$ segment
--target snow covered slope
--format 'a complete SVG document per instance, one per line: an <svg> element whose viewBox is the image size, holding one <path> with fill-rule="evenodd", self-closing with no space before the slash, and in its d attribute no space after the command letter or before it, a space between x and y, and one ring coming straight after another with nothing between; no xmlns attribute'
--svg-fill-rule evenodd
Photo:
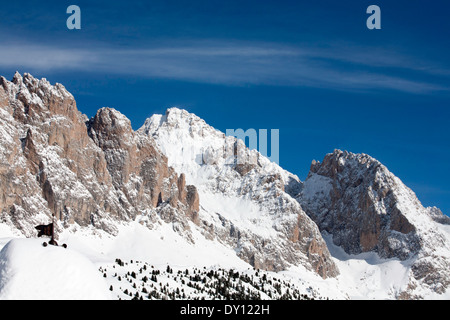
<svg viewBox="0 0 450 320"><path fill-rule="evenodd" d="M177 171L185 175L187 183L195 185L198 189L200 201L199 223L205 236L230 246L243 259L256 267L268 270L284 270L291 266L301 265L325 277L334 277L339 273L330 257L327 247L317 227L304 212L298 202L285 191L300 188L299 179L254 150L247 149L242 141L233 137L227 137L221 132L208 125L197 116L177 108L172 108L167 110L165 115L155 115L148 119L139 131L147 134L155 140L159 148L167 157L170 165ZM237 155L241 161L236 161Z"/></svg>
<svg viewBox="0 0 450 320"><path fill-rule="evenodd" d="M120 225L116 236L94 228L74 227L64 230L59 236L59 243L66 243L68 248L48 246L43 248L42 242L49 239L42 239L18 237L3 224L1 232L2 236L9 235L0 239L0 299L63 299L67 300L90 299L142 299L146 300L163 299L290 299L347 299L347 295L338 289L335 283L328 284L318 275L298 266L298 271L272 272L255 269L236 256L235 252L218 242L207 240L200 234L193 233L195 244L188 242L167 223L151 230L136 221Z"/></svg>
<svg viewBox="0 0 450 320"><path fill-rule="evenodd" d="M57 300L76 299L111 299L112 297L108 289L106 281L99 277L97 267L83 255L73 250L53 246L43 247L41 239L13 239L8 242L0 252L0 299L40 300L45 299Z"/></svg>

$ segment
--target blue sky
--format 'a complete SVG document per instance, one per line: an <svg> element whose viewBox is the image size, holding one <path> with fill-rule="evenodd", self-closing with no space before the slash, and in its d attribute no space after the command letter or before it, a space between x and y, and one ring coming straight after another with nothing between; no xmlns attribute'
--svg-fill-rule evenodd
<svg viewBox="0 0 450 320"><path fill-rule="evenodd" d="M280 165L305 179L312 159L322 160L325 154L337 148L357 153L366 153L378 159L415 191L425 206L438 205L445 213L450 214L449 124L450 114L450 5L443 1L328 1L236 1L232 0L184 1L58 1L7 1L0 9L0 74L10 79L16 70L61 83L75 96L79 110L91 117L101 107L114 107L129 117L137 130L152 113L163 113L167 107L178 106L196 114L218 129L280 129ZM81 30L66 29L67 7L73 3L81 8ZM368 30L366 8L374 3L381 8L381 30Z"/></svg>

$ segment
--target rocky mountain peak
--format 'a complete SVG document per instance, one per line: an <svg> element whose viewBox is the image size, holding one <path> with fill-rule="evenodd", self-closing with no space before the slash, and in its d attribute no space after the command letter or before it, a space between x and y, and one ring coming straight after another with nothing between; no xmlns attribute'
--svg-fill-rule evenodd
<svg viewBox="0 0 450 320"><path fill-rule="evenodd" d="M411 263L413 270L421 269L411 279L411 283L427 278L426 284L432 287L447 287L450 283L450 279L444 271L435 265L445 266L449 264L448 250L443 249L443 255L436 255L436 247L444 248L450 245L448 239L434 221L446 221L441 211L431 208L424 208L412 190L405 186L402 181L377 160L365 154L357 154L345 151L337 150L326 155L321 163L314 160L302 190L297 198L306 212L317 224L322 232L332 235L334 244L340 246L349 254L357 255L366 252L375 252L383 259L396 258ZM430 255L436 261L430 265Z"/></svg>
<svg viewBox="0 0 450 320"><path fill-rule="evenodd" d="M23 76L16 72L11 82L7 81L4 77L0 77L0 85L2 86L4 94L4 102L8 101L10 110L15 119L26 124L35 125L44 121L54 116L59 115L68 118L74 123L78 123L78 119L81 115L77 109L75 99L66 89L63 85L59 84L51 85L45 78L41 79L37 79L26 72Z"/></svg>
<svg viewBox="0 0 450 320"><path fill-rule="evenodd" d="M259 268L269 270L284 270L290 265L302 265L326 278L336 276L339 272L331 259L325 243L315 225L303 211L298 202L285 192L286 187L294 189L294 184L299 185L301 181L294 175L289 173L254 150L248 150L242 141L221 132L208 125L198 116L176 108L166 110L165 115L153 115L139 131L151 136L176 170L185 174L187 182L195 185L198 189L200 200L200 224L212 226L203 231L208 237L232 246L242 259ZM235 160L238 145L246 168L238 167Z"/></svg>
<svg viewBox="0 0 450 320"><path fill-rule="evenodd" d="M388 172L387 168L374 158L364 153L357 154L346 151L335 149L332 153L326 154L322 162L313 160L310 170L309 175L317 174L334 178L348 169L353 168L362 173L364 168L371 172L378 170L384 170L386 174Z"/></svg>
<svg viewBox="0 0 450 320"><path fill-rule="evenodd" d="M323 161L314 163L304 184L304 188L299 198L302 205L323 230L332 233L335 243L341 246L349 253L355 254L374 250L384 257L398 257L405 259L419 250L419 242L415 234L415 227L408 218L412 215L405 213L399 206L399 199L405 195L415 208L420 205L414 194L402 184L400 180L391 173L377 160L365 154L356 154L345 151L336 150L324 157ZM399 240L403 245L398 245Z"/></svg>
<svg viewBox="0 0 450 320"><path fill-rule="evenodd" d="M129 119L117 110L109 108L102 108L97 111L95 116L87 122L88 130L92 139L98 144L102 144L101 148L106 147L103 143L110 143L109 148L113 148L132 147L133 142L135 136Z"/></svg>

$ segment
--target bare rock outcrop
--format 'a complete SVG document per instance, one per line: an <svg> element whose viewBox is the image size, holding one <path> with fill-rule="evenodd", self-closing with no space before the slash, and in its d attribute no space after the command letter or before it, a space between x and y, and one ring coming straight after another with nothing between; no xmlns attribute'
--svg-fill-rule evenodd
<svg viewBox="0 0 450 320"><path fill-rule="evenodd" d="M33 225L44 221L53 215L65 225L76 223L81 226L93 225L112 234L116 233L115 221L129 221L142 214L160 214L170 222L176 221L184 229L188 229L188 218L199 210L180 195L189 193L195 198L195 189L183 185L183 190L178 190L178 174L168 166L166 157L156 149L151 138L134 132L128 119L115 109L103 108L90 120L77 109L73 96L60 84L52 85L45 79L38 80L27 74L16 73L12 82L0 77L0 127L2 131L0 166L1 185L0 206L2 221L11 223L25 234L33 234ZM167 212L172 210L176 213L173 220L167 218Z"/></svg>

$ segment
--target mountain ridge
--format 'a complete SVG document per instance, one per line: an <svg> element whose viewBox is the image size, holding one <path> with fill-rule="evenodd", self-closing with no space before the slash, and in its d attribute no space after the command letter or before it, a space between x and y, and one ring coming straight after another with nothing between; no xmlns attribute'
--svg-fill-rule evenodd
<svg viewBox="0 0 450 320"><path fill-rule="evenodd" d="M382 267L401 269L405 279L382 294L393 298L422 298L430 293L445 294L450 283L450 278L446 271L450 265L449 236L446 227L450 221L436 207L424 208L413 192L377 160L367 155L338 150L325 155L323 162L313 161L308 175L304 182L254 150L249 150L242 140L227 136L197 116L179 108L169 108L164 115L152 115L139 130L133 130L129 119L118 111L110 108L102 108L90 119L78 111L74 97L60 84L52 85L45 79L38 80L27 74L16 73L11 82L0 77L0 130L2 134L0 160L0 223L27 237L35 237L34 225L42 224L54 214L57 220L56 227L60 233L87 231L117 237L124 224L137 222L151 233L166 232L160 238L184 239L186 245L213 244L214 248L234 253L243 263L258 269L277 272L299 268L330 283L339 283L350 273L347 265L331 254L329 248L340 247L350 259L368 254L376 254ZM356 278L353 290L361 285ZM238 163L236 157L245 160Z"/></svg>

